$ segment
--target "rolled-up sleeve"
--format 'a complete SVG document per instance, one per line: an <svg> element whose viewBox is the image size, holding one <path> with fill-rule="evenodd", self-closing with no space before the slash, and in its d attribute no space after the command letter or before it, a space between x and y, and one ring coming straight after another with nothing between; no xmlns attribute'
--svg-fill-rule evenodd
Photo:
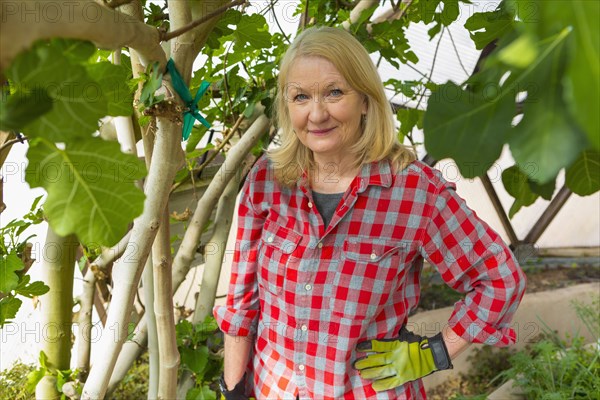
<svg viewBox="0 0 600 400"><path fill-rule="evenodd" d="M219 327L224 333L234 336L248 336L255 334L259 313L259 307L258 286L256 277L257 265L257 257L261 234L264 223L264 217L254 209L252 198L254 194L252 173L244 184L238 209L238 227L231 271L231 276L225 306L214 306L213 314Z"/></svg>
<svg viewBox="0 0 600 400"><path fill-rule="evenodd" d="M448 324L459 336L470 342L483 343L500 347L516 343L516 333L510 326L511 320L523 296L526 285L526 278L511 251L499 236L467 206L464 200L457 195L453 184L445 182L437 191L431 209L431 215L424 230L421 245L421 254L437 268L443 279L451 288L466 294L465 298L457 302Z"/></svg>

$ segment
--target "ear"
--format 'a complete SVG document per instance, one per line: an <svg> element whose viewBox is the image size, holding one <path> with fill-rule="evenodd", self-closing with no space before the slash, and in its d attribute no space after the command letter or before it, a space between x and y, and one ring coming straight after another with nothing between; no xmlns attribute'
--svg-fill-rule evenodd
<svg viewBox="0 0 600 400"><path fill-rule="evenodd" d="M365 96L363 96L363 100L361 108L361 114L364 116L366 116L368 109L368 98L365 94Z"/></svg>

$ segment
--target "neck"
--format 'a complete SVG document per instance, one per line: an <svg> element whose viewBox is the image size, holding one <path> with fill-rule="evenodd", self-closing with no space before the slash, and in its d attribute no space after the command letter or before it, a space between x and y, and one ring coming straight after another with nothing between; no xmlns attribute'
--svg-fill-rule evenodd
<svg viewBox="0 0 600 400"><path fill-rule="evenodd" d="M345 192L353 180L358 174L360 170L360 167L354 167L351 163L346 160L327 160L327 161L315 159L315 168L310 175L311 188L316 191L322 193L338 193Z"/></svg>

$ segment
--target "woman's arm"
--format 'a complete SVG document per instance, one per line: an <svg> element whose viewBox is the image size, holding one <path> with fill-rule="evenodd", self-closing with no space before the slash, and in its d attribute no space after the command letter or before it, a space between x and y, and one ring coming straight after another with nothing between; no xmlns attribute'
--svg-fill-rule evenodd
<svg viewBox="0 0 600 400"><path fill-rule="evenodd" d="M469 347L470 343L455 333L450 326L446 326L442 331L442 336L450 357L452 359L454 359L468 347Z"/></svg>
<svg viewBox="0 0 600 400"><path fill-rule="evenodd" d="M428 224L421 239L421 255L436 267L445 283L456 291L466 294L464 299L455 303L454 310L448 322L451 331L445 330L444 338L451 356L457 355L465 346L458 336L467 342L482 343L499 347L513 344L516 340L515 332L510 326L511 320L523 296L526 284L526 278L509 248L496 233L467 206L465 201L456 194L454 184L444 183L436 192Z"/></svg>
<svg viewBox="0 0 600 400"><path fill-rule="evenodd" d="M250 351L253 344L252 336L232 336L225 333L224 352L224 379L228 390L232 390L243 378L248 363Z"/></svg>

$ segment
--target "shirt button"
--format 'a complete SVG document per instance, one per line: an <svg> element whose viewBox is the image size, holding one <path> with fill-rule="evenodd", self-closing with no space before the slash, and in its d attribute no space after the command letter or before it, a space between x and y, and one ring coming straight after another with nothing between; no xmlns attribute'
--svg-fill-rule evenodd
<svg viewBox="0 0 600 400"><path fill-rule="evenodd" d="M308 327L306 325L302 325L301 328L302 331L307 331Z"/></svg>
<svg viewBox="0 0 600 400"><path fill-rule="evenodd" d="M378 256L374 253L372 253L370 256L371 259L373 260Z"/></svg>
<svg viewBox="0 0 600 400"><path fill-rule="evenodd" d="M321 242L319 242L317 246L319 247L317 248L322 248L323 247L323 243Z"/></svg>
<svg viewBox="0 0 600 400"><path fill-rule="evenodd" d="M267 242L269 242L269 243L273 242L274 238L275 237L271 236L267 238Z"/></svg>
<svg viewBox="0 0 600 400"><path fill-rule="evenodd" d="M312 202L308 202L308 207L310 208L314 207L313 206Z"/></svg>
<svg viewBox="0 0 600 400"><path fill-rule="evenodd" d="M301 372L302 371L305 369L305 366L301 364L298 366L298 368Z"/></svg>
<svg viewBox="0 0 600 400"><path fill-rule="evenodd" d="M306 284L305 287L306 290L308 291L312 289L312 288L311 284Z"/></svg>

